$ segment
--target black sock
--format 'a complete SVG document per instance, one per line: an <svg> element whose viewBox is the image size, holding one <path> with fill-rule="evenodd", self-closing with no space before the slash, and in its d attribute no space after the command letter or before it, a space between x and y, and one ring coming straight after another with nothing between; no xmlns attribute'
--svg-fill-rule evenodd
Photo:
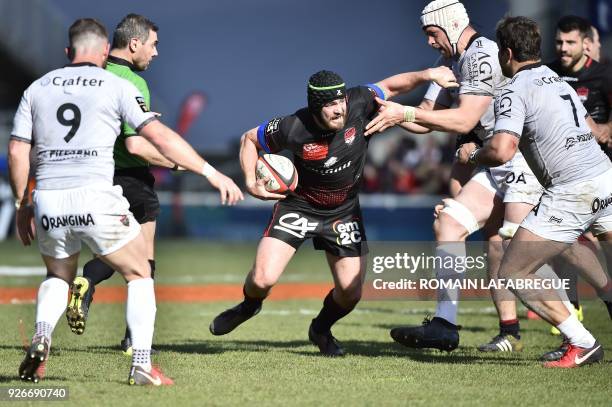
<svg viewBox="0 0 612 407"><path fill-rule="evenodd" d="M262 305L264 298L260 298L250 297L246 292L246 288L244 285L243 288L244 300L242 304L242 308L246 313L251 314L255 313Z"/></svg>
<svg viewBox="0 0 612 407"><path fill-rule="evenodd" d="M85 264L83 268L83 276L90 280L94 285L96 285L112 276L114 272L114 270L100 259L98 258L94 258Z"/></svg>
<svg viewBox="0 0 612 407"><path fill-rule="evenodd" d="M323 307L317 317L312 322L313 329L315 333L322 334L330 331L332 325L336 322L350 313L354 308L354 306L349 309L345 309L335 302L333 298L333 288L327 295L324 300Z"/></svg>
<svg viewBox="0 0 612 407"><path fill-rule="evenodd" d="M500 335L504 336L507 335L513 335L516 339L520 339L520 324L518 319L508 320L500 321L499 324L500 331Z"/></svg>
<svg viewBox="0 0 612 407"><path fill-rule="evenodd" d="M154 277L156 266L155 260L149 259L148 261L150 265L151 271L151 278L154 279Z"/></svg>

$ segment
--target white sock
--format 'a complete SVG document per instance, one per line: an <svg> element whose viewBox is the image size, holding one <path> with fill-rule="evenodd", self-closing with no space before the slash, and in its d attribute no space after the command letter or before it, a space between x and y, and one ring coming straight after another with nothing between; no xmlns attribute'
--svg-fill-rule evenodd
<svg viewBox="0 0 612 407"><path fill-rule="evenodd" d="M442 243L437 246L436 251L436 258L439 259L436 263L436 278L440 280L452 280L463 279L465 273L456 271L456 267L449 267L457 264L457 259L461 258L460 262L465 261L466 253L465 242L453 242L451 243ZM435 316L446 320L451 323L456 325L459 295L460 289L438 289L438 299Z"/></svg>
<svg viewBox="0 0 612 407"><path fill-rule="evenodd" d="M590 348L595 345L596 340L577 318L573 313L568 318L557 326L560 332L568 338L571 344L583 348Z"/></svg>
<svg viewBox="0 0 612 407"><path fill-rule="evenodd" d="M42 335L46 336L50 339L53 331L59 319L66 310L69 289L69 285L64 280L54 277L50 277L40 284L37 297L36 318L36 332L35 336Z"/></svg>
<svg viewBox="0 0 612 407"><path fill-rule="evenodd" d="M550 265L545 264L537 270L535 274L540 277L544 279L551 280L559 280L559 278ZM570 313L574 313L575 309L572 303L570 302L566 292L564 289L561 288L556 290L557 294L561 297L561 300Z"/></svg>
<svg viewBox="0 0 612 407"><path fill-rule="evenodd" d="M147 370L151 369L150 352L153 338L156 309L156 304L153 279L149 278L142 278L130 281L128 284L128 291L126 315L127 322L131 333L133 357L132 358L132 364L136 366L141 366Z"/></svg>

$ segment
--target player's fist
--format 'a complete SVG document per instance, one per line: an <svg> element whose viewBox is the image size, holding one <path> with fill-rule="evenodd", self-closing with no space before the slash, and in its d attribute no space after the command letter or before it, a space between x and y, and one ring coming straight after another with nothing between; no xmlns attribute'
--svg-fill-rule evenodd
<svg viewBox="0 0 612 407"><path fill-rule="evenodd" d="M462 144L456 152L456 156L457 162L461 163L462 164L466 164L470 163L470 154L477 149L478 149L478 145L472 142L468 143Z"/></svg>
<svg viewBox="0 0 612 407"><path fill-rule="evenodd" d="M243 200L244 197L241 191L231 178L228 177L218 171L215 171L214 174L210 175L208 179L212 186L219 190L221 201L223 205L227 204L232 205L236 204L239 200Z"/></svg>
<svg viewBox="0 0 612 407"><path fill-rule="evenodd" d="M445 88L451 88L458 87L459 85L456 80L456 78L452 70L445 66L441 66L434 68L429 68L428 70L430 81L434 81L439 85Z"/></svg>

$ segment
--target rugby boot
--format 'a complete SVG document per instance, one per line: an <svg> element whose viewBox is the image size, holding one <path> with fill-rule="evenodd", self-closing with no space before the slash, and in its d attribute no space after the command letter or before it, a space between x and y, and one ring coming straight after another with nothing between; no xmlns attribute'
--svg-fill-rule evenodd
<svg viewBox="0 0 612 407"><path fill-rule="evenodd" d="M46 369L46 364L49 354L50 342L48 338L44 336L38 336L33 338L32 342L19 368L19 376L22 381L29 381L37 383L44 377Z"/></svg>
<svg viewBox="0 0 612 407"><path fill-rule="evenodd" d="M224 335L232 331L241 324L259 313L261 309L261 305L253 309L245 306L244 302L243 302L221 313L210 323L209 328L210 332L214 335Z"/></svg>
<svg viewBox="0 0 612 407"><path fill-rule="evenodd" d="M546 361L557 361L563 357L563 356L567 351L569 347L569 341L568 339L564 337L562 342L559 347L542 355L539 360Z"/></svg>
<svg viewBox="0 0 612 407"><path fill-rule="evenodd" d="M568 344L567 350L559 360L553 361L548 361L543 363L543 366L547 368L574 368L584 366L589 364L598 363L602 361L604 357L604 351L602 346L596 341L592 347L588 348L584 348Z"/></svg>
<svg viewBox="0 0 612 407"><path fill-rule="evenodd" d="M482 352L518 352L522 351L524 347L523 343L519 339L512 335L500 335L502 334L496 336L489 342L478 346L478 350Z"/></svg>
<svg viewBox="0 0 612 407"><path fill-rule="evenodd" d="M152 366L150 371L146 371L143 367L139 366L131 366L128 382L129 385L153 385L151 386L173 385L174 384L173 380L163 374L159 367Z"/></svg>
<svg viewBox="0 0 612 407"><path fill-rule="evenodd" d="M70 296L66 313L66 317L69 325L73 333L80 335L84 333L90 305L93 299L93 295L95 291L95 287L87 277L76 277L70 289Z"/></svg>
<svg viewBox="0 0 612 407"><path fill-rule="evenodd" d="M457 348L459 344L459 332L460 326L455 325L441 318L435 317L432 319L426 317L421 326L411 326L394 328L389 332L394 341L411 348L433 348L449 352Z"/></svg>
<svg viewBox="0 0 612 407"><path fill-rule="evenodd" d="M319 348L320 353L325 356L334 357L339 357L344 356L345 352L337 340L330 331L320 334L315 332L313 327L313 323L311 323L309 328L308 335L310 341Z"/></svg>

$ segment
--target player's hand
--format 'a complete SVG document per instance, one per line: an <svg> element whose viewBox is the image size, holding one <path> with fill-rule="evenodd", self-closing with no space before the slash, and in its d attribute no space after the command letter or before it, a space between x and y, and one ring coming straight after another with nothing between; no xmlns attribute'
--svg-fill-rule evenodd
<svg viewBox="0 0 612 407"><path fill-rule="evenodd" d="M600 144L608 145L608 146L612 145L612 134L610 126L607 122L606 124L596 124L596 126L592 132L597 142Z"/></svg>
<svg viewBox="0 0 612 407"><path fill-rule="evenodd" d="M458 163L464 164L468 164L469 162L469 157L472 152L478 148L478 145L472 142L468 143L466 143L461 145L459 149L456 152L456 159Z"/></svg>
<svg viewBox="0 0 612 407"><path fill-rule="evenodd" d="M380 106L377 116L366 125L366 129L365 136L368 136L377 132L381 132L391 127L404 121L404 106L394 102L384 100L376 97L376 101Z"/></svg>
<svg viewBox="0 0 612 407"><path fill-rule="evenodd" d="M428 69L428 73L431 81L433 81L444 88L452 88L459 87L454 74L451 69L445 66L438 66L440 67L432 68Z"/></svg>
<svg viewBox="0 0 612 407"><path fill-rule="evenodd" d="M442 202L438 203L434 208L434 218L436 218L437 219L442 211L446 205L446 201L450 198L446 198L442 199Z"/></svg>
<svg viewBox="0 0 612 407"><path fill-rule="evenodd" d="M244 200L244 196L239 188L232 179L226 176L219 171L215 171L215 173L208 177L208 181L217 189L219 190L222 205L223 204L234 205L240 200Z"/></svg>
<svg viewBox="0 0 612 407"><path fill-rule="evenodd" d="M265 188L266 183L270 180L266 179L259 179L259 180L247 184L247 191L254 197L263 200L277 200L286 198L286 195L269 192Z"/></svg>
<svg viewBox="0 0 612 407"><path fill-rule="evenodd" d="M17 234L19 239L24 246L30 246L35 237L34 213L33 207L29 205L24 205L16 211L16 224Z"/></svg>

